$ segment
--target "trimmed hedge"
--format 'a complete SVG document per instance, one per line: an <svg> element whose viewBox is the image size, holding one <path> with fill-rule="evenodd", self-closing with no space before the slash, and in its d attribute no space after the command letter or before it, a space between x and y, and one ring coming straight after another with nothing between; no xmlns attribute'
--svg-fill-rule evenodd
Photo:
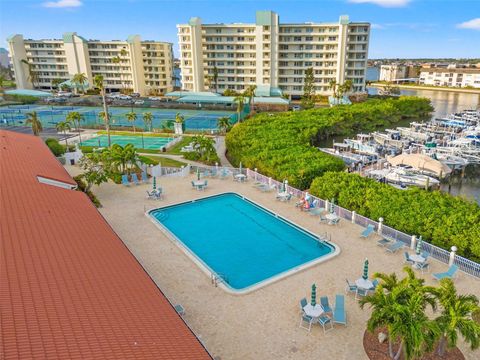
<svg viewBox="0 0 480 360"><path fill-rule="evenodd" d="M411 234L420 235L429 242L446 250L450 250L451 246L455 245L458 249L458 254L474 261L480 261L480 207L477 203L437 191L430 192L416 188L407 190L400 190L393 187L355 174L328 172L313 181L310 189L311 193L321 198L328 199L334 198L337 204L372 219L384 218L385 224L398 230Z"/></svg>
<svg viewBox="0 0 480 360"><path fill-rule="evenodd" d="M357 104L294 112L289 112L271 115L267 113L258 114L244 122L234 126L225 138L230 161L237 167L241 161L244 167L257 168L261 173L279 180L287 179L291 185L303 189L308 188L314 178L328 171L340 171L345 168L342 160L322 152L315 148L320 141L335 135L351 135L365 131L372 131L378 128L394 124L403 119L420 119L427 115L433 110L428 99L413 97L401 97L382 100L376 99Z"/></svg>

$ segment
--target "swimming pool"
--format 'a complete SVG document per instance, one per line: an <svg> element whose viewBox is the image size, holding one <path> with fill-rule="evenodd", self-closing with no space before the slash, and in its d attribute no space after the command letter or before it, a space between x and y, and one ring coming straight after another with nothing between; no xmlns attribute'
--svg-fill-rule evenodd
<svg viewBox="0 0 480 360"><path fill-rule="evenodd" d="M332 243L320 241L317 236L271 212L251 201L235 193L225 193L213 196L156 209L147 213L160 228L176 241L197 264L209 275L214 274L224 279L223 289L236 293L246 293L289 275L294 272L326 260L338 254L340 249Z"/></svg>
<svg viewBox="0 0 480 360"><path fill-rule="evenodd" d="M111 144L118 144L124 146L130 143L134 145L136 148L156 150L160 150L164 146L174 139L173 138L165 137L154 137L144 136L143 138L140 136L131 136L115 135L111 135ZM82 146L107 147L108 145L108 135L101 135L86 140L82 140Z"/></svg>

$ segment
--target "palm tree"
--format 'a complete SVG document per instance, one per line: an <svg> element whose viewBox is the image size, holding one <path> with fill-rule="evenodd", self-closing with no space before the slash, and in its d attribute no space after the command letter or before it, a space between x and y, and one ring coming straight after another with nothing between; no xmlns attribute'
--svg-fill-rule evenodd
<svg viewBox="0 0 480 360"><path fill-rule="evenodd" d="M143 118L144 124L146 129L151 132L152 130L153 114L150 112L146 112L144 113L143 114Z"/></svg>
<svg viewBox="0 0 480 360"><path fill-rule="evenodd" d="M110 157L113 164L112 165L119 167L120 172L123 173L126 171L130 172L130 168L136 165L138 159L138 155L135 148L133 144L128 144L123 147L118 144L114 144L111 148L106 154Z"/></svg>
<svg viewBox="0 0 480 360"><path fill-rule="evenodd" d="M27 116L26 124L31 124L31 127L34 135L37 136L43 131L43 127L41 122L37 115L37 112L33 111L35 112L30 112L26 114Z"/></svg>
<svg viewBox="0 0 480 360"><path fill-rule="evenodd" d="M333 97L336 98L337 98L337 83L335 79L332 79L329 83L329 87L333 92Z"/></svg>
<svg viewBox="0 0 480 360"><path fill-rule="evenodd" d="M73 76L72 81L75 85L75 92L79 91L78 90L78 86L80 86L82 90L82 94L84 91L84 86L87 82L88 80L87 76L83 73L78 73Z"/></svg>
<svg viewBox="0 0 480 360"><path fill-rule="evenodd" d="M248 97L249 108L250 114L253 110L255 93L257 86L255 85L251 85L245 90L244 94L247 98Z"/></svg>
<svg viewBox="0 0 480 360"><path fill-rule="evenodd" d="M34 71L33 67L34 66L25 59L22 59L21 62L26 65L27 65L29 74L28 79L32 84L33 88L36 88L36 82L38 81L39 77L37 73L37 72Z"/></svg>
<svg viewBox="0 0 480 360"><path fill-rule="evenodd" d="M241 114L244 108L245 97L242 95L238 95L234 98L233 102L237 104L237 119L239 123L241 120Z"/></svg>
<svg viewBox="0 0 480 360"><path fill-rule="evenodd" d="M221 117L217 119L217 125L220 130L224 133L226 133L230 126L230 118L228 117Z"/></svg>
<svg viewBox="0 0 480 360"><path fill-rule="evenodd" d="M66 121L73 123L78 132L79 139L80 145L81 143L80 123L84 119L82 115L78 112L75 111L68 113L66 117Z"/></svg>
<svg viewBox="0 0 480 360"><path fill-rule="evenodd" d="M3 75L4 74L0 75L0 94L4 93L3 92L3 85L6 80L5 76Z"/></svg>
<svg viewBox="0 0 480 360"><path fill-rule="evenodd" d="M133 124L133 128L134 134L136 131L135 122L137 119L137 114L135 112L131 111L125 115L127 119L127 121L132 123Z"/></svg>
<svg viewBox="0 0 480 360"><path fill-rule="evenodd" d="M67 131L70 131L71 129L71 122L68 120L64 120L66 121L62 121L56 124L56 130L59 132L63 132L65 136L65 139L66 149L68 153L68 144Z"/></svg>
<svg viewBox="0 0 480 360"><path fill-rule="evenodd" d="M470 344L472 350L477 349L480 345L480 324L472 319L472 314L480 310L478 297L471 295L458 295L453 282L451 279L442 279L436 293L439 302L442 308L441 314L436 319L441 331L441 336L438 348L438 356L444 356L446 347L452 348L456 346L458 339L458 332L464 339L464 341Z"/></svg>
<svg viewBox="0 0 480 360"><path fill-rule="evenodd" d="M110 128L110 115L108 111L108 106L106 100L106 92L104 84L104 79L102 75L96 75L93 80L95 87L99 89L101 94L104 112L104 118L103 118L105 125L105 129L107 133L108 143L108 147L112 146L111 145Z"/></svg>
<svg viewBox="0 0 480 360"><path fill-rule="evenodd" d="M428 305L434 310L436 304L433 288L424 286L424 280L415 277L414 271L406 266L407 277L399 281L395 274L385 274L377 273L373 276L381 280L375 292L359 301L361 309L368 303L372 309L372 314L367 323L367 330L373 331L379 328L386 327L388 333L389 349L389 355L393 360L398 360L402 354L406 360L418 357L426 351L431 351L438 337L439 331L438 324L426 316L426 309ZM395 342L399 343L397 351L392 350Z"/></svg>

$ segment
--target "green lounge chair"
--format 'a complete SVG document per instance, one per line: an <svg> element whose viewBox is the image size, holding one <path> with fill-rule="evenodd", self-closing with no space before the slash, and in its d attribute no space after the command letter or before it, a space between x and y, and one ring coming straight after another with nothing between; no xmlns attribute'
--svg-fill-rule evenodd
<svg viewBox="0 0 480 360"><path fill-rule="evenodd" d="M458 270L458 266L454 264L447 270L447 272L440 273L436 273L432 274L433 276L436 280L440 280L444 278L448 278L452 279L457 271Z"/></svg>
<svg viewBox="0 0 480 360"><path fill-rule="evenodd" d="M337 293L335 300L335 304L333 312L333 323L342 324L346 326L347 323L346 318L345 304L345 300L343 295L338 295Z"/></svg>
<svg viewBox="0 0 480 360"><path fill-rule="evenodd" d="M136 173L134 173L131 175L132 183L134 183L135 185L139 185L139 182L138 177Z"/></svg>
<svg viewBox="0 0 480 360"><path fill-rule="evenodd" d="M377 240L377 245L382 247L387 245L391 244L391 240L384 238L382 239L378 241Z"/></svg>
<svg viewBox="0 0 480 360"><path fill-rule="evenodd" d="M374 233L375 229L373 225L371 224L369 224L364 230L361 234L361 237L366 238L371 234Z"/></svg>
<svg viewBox="0 0 480 360"><path fill-rule="evenodd" d="M141 176L142 182L144 183L148 183L148 177L146 172L144 171L142 171Z"/></svg>
<svg viewBox="0 0 480 360"><path fill-rule="evenodd" d="M320 297L320 303L325 313L332 313L332 310L330 306L329 307L328 297L326 296L322 296L324 297Z"/></svg>
<svg viewBox="0 0 480 360"><path fill-rule="evenodd" d="M401 249L404 245L404 243L398 240L396 242L388 246L387 245L386 251L391 253L395 253L397 250Z"/></svg>

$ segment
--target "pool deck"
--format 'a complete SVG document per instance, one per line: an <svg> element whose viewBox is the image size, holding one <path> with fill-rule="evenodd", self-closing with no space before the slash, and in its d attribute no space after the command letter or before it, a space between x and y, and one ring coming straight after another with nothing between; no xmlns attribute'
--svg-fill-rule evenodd
<svg viewBox="0 0 480 360"><path fill-rule="evenodd" d="M320 224L318 219L296 209L293 201L286 203L275 201L275 192L263 193L253 188L251 181L243 184L235 182L230 178L225 180L208 179L209 186L206 191L193 190L190 182L195 176L185 178L174 177L158 179L158 185L163 187L166 196L162 201L147 200L145 191L151 189L151 184L126 187L109 182L93 189L103 205L99 210L122 240L169 299L174 303L181 303L186 310L185 320L215 358L224 359L367 359L362 342L369 311L360 309L353 295L346 295L347 326L339 325L325 334L319 325L313 325L311 333L299 328L299 300L305 296L309 300L311 283L317 284L317 297L327 295L332 306L335 294L344 294L345 278L353 281L361 276L364 258L368 257L370 264L370 274L377 271L401 273L403 266L403 251L387 255L384 250L376 245L377 235L364 240L359 236L363 228L343 220L336 226ZM245 196L315 233L328 232L332 237L332 241L340 247L342 253L334 258L245 295L233 295L212 284L210 278L195 264L168 238L154 224L144 213L158 207L224 192L235 192ZM480 281L460 272L455 281L459 293L480 294ZM428 284L435 284L430 273L446 271L447 265L431 260L432 269L424 275ZM480 351L471 352L461 341L459 345L467 360L478 358ZM65 166L72 175L78 174L79 168Z"/></svg>

